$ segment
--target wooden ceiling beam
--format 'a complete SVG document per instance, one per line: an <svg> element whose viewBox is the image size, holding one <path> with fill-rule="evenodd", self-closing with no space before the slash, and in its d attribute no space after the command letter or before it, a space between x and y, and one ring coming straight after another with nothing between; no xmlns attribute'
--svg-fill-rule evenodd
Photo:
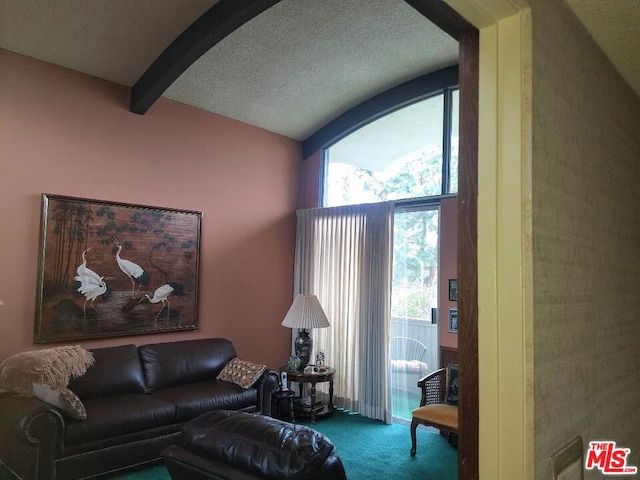
<svg viewBox="0 0 640 480"><path fill-rule="evenodd" d="M465 19L452 8L442 0L405 0L406 3L410 5L421 14L457 41L460 41L461 36L466 33L476 31L476 28Z"/></svg>
<svg viewBox="0 0 640 480"><path fill-rule="evenodd" d="M224 38L281 0L220 0L201 16L173 41L160 55L133 86L131 90L130 111L139 114L144 114L167 89L174 83L177 78L199 58Z"/></svg>

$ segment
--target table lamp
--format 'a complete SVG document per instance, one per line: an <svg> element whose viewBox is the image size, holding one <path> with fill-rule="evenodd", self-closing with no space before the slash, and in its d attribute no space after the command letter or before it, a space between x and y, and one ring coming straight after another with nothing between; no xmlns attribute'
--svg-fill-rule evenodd
<svg viewBox="0 0 640 480"><path fill-rule="evenodd" d="M328 319L319 302L315 295L309 295L301 294L296 296L283 321L282 325L286 327L299 329L298 334L294 344L295 355L300 358L300 365L299 370L302 371L308 365L312 350L312 340L307 330L314 328L323 328L331 326Z"/></svg>

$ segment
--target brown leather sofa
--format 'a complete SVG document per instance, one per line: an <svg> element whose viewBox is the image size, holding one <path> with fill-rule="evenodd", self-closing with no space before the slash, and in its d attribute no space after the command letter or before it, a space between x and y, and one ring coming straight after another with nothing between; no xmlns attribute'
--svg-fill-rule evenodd
<svg viewBox="0 0 640 480"><path fill-rule="evenodd" d="M343 465L333 444L326 436L306 426L292 424L277 419L242 412L218 410L206 413L186 424L183 429L183 442L181 446L173 445L162 451L163 458L173 480L252 480L265 479L282 480L347 480Z"/></svg>
<svg viewBox="0 0 640 480"><path fill-rule="evenodd" d="M137 346L131 345L93 349L95 362L82 377L72 379L68 387L83 401L87 414L87 420L74 420L63 416L59 410L35 398L0 394L0 460L23 480L73 480L111 472L159 460L161 451L167 447L181 442L183 425L204 412L221 409L270 414L272 393L278 388L278 373L267 370L251 388L244 389L233 383L215 379L226 364L237 356L231 341L220 338L214 338Z"/></svg>

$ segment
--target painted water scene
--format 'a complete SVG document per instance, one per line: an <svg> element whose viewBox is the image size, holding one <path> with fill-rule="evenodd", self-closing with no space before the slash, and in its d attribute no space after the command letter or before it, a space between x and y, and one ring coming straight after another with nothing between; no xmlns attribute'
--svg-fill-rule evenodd
<svg viewBox="0 0 640 480"><path fill-rule="evenodd" d="M34 335L34 341L38 343L196 329L198 325L197 311L200 228L202 214L198 212L43 194L38 293Z"/></svg>

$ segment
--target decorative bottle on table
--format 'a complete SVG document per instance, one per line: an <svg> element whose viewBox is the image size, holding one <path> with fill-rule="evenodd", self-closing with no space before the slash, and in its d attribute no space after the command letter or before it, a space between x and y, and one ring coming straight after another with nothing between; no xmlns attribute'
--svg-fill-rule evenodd
<svg viewBox="0 0 640 480"><path fill-rule="evenodd" d="M325 356L324 352L320 351L319 350L316 354L316 360L315 364L317 371L321 372L325 370L326 370L325 365Z"/></svg>

